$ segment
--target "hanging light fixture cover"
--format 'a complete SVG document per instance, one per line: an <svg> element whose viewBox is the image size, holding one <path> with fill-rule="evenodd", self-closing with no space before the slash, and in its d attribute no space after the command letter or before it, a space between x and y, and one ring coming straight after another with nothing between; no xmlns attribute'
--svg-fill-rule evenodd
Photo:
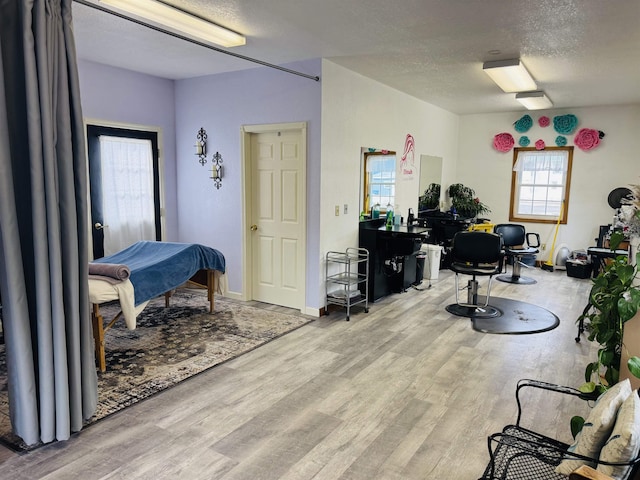
<svg viewBox="0 0 640 480"><path fill-rule="evenodd" d="M529 110L536 110L552 108L553 104L543 91L534 91L532 92L526 92L516 93L516 99Z"/></svg>
<svg viewBox="0 0 640 480"><path fill-rule="evenodd" d="M155 0L100 0L100 3L131 15L139 19L164 28L172 32L187 36L196 40L225 47L241 46L246 44L246 38L237 33L187 13Z"/></svg>
<svg viewBox="0 0 640 480"><path fill-rule="evenodd" d="M509 60L501 60L484 62L483 67L484 72L488 74L495 83L505 92L510 93L536 90L537 86L534 80L522 62L518 59L513 59Z"/></svg>

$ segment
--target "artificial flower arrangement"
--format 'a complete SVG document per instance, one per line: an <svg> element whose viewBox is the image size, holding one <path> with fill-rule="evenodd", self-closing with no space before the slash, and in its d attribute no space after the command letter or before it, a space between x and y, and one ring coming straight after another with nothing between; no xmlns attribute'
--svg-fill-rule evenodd
<svg viewBox="0 0 640 480"><path fill-rule="evenodd" d="M557 115L553 119L553 127L556 132L560 134L555 139L556 146L561 147L566 146L568 141L566 135L572 135L578 126L578 119L574 114ZM581 128L575 135L573 140L575 145L583 151L588 151L597 147L605 136L603 131L590 128ZM515 140L509 132L503 132L495 135L493 139L493 146L497 151L505 153L511 150L515 145ZM533 119L528 115L524 115L513 124L516 132L521 133L527 132L533 125ZM546 116L541 116L538 120L538 125L543 128L548 127L551 123L551 119ZM528 136L521 136L518 141L519 146L524 147L528 147L531 141ZM538 139L535 143L536 150L544 150L546 147L546 142L542 139Z"/></svg>

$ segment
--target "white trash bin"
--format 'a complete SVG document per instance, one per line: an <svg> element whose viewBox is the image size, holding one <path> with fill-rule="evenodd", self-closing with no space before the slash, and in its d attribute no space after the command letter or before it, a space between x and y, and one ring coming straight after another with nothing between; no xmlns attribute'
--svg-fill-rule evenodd
<svg viewBox="0 0 640 480"><path fill-rule="evenodd" d="M421 251L426 253L425 265L423 273L423 279L437 280L439 274L442 250L442 245L424 244L421 247Z"/></svg>

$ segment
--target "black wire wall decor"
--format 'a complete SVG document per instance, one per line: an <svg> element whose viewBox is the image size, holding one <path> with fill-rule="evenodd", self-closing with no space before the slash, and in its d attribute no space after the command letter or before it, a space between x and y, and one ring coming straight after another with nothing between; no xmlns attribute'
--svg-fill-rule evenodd
<svg viewBox="0 0 640 480"><path fill-rule="evenodd" d="M196 148L196 154L199 158L199 162L203 167L207 161L206 158L206 153L207 135L206 131L201 127L197 134L197 141L195 146Z"/></svg>
<svg viewBox="0 0 640 480"><path fill-rule="evenodd" d="M212 158L212 174L211 178L213 179L215 186L218 190L222 184L223 171L222 162L223 164L222 155L217 151Z"/></svg>

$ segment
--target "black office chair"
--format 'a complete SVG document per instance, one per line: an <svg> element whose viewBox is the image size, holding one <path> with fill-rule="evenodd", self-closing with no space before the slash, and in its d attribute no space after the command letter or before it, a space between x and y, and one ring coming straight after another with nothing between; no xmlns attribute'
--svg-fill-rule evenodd
<svg viewBox="0 0 640 480"><path fill-rule="evenodd" d="M456 304L447 305L446 309L450 314L475 318L487 318L496 317L502 314L500 310L489 305L492 277L501 272L504 254L502 248L502 239L498 234L480 231L463 231L455 234L452 241L450 269L455 272ZM459 274L471 275L472 279L468 281L467 290L467 303L461 303L459 299ZM481 305L478 301L478 285L477 276L489 276L486 297Z"/></svg>
<svg viewBox="0 0 640 480"><path fill-rule="evenodd" d="M525 277L521 277L521 266L530 267L521 261L524 255L534 255L539 253L540 240L538 233L526 233L524 225L515 224L497 224L494 229L494 233L499 234L502 238L506 257L511 259L512 267L512 271L511 275L500 275L496 277L498 281L517 284L533 284L538 283L533 278Z"/></svg>

